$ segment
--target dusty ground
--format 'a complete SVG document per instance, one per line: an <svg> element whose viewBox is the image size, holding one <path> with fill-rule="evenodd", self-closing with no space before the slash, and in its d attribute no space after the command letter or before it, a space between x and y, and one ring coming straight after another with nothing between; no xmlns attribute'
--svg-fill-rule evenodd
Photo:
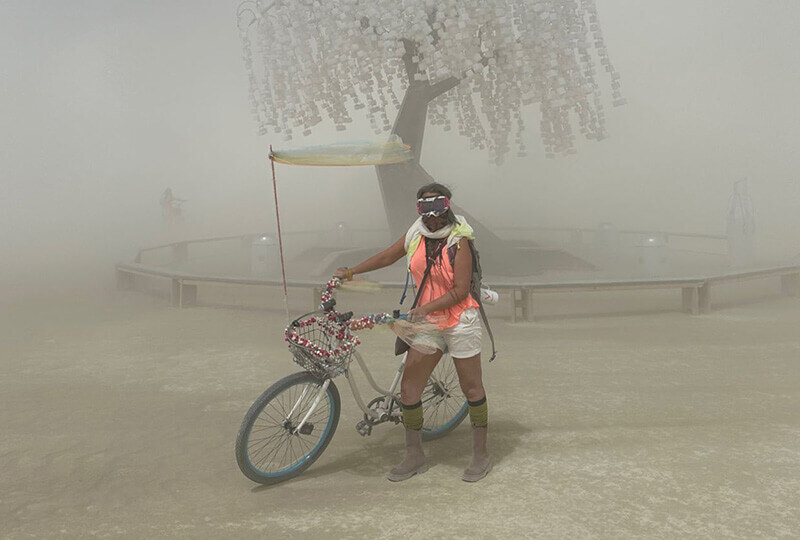
<svg viewBox="0 0 800 540"><path fill-rule="evenodd" d="M401 430L380 425L369 439L361 438L353 428L360 415L341 379L344 413L332 443L317 463L298 479L270 488L257 487L238 472L233 453L234 436L249 404L269 384L295 369L280 339L282 314L210 308L178 310L134 293L107 304L66 301L9 309L0 332L0 535L11 538L184 536L188 537L357 538L657 537L800 536L800 300L786 298L727 309L696 317L675 313L547 320L536 323L495 322L502 356L486 369L495 470L481 483L469 486L458 479L469 456L469 428L464 424L447 438L427 445L431 471L402 484L390 484L382 475L400 456ZM362 349L385 381L395 364L387 353L391 335L374 333Z"/></svg>

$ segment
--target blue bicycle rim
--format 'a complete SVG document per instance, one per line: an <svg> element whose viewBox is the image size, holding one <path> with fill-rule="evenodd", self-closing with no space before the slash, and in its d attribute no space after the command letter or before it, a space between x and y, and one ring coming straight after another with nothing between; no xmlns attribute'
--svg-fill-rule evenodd
<svg viewBox="0 0 800 540"><path fill-rule="evenodd" d="M260 476L265 477L279 477L294 472L305 464L311 456L315 454L326 440L333 424L336 412L334 408L335 403L330 388L327 388L326 394L330 404L330 412L329 419L324 431L317 444L305 455L300 458L296 463L278 471L272 472L264 472L254 466L250 460L249 451L245 451L245 457L250 468ZM252 430L252 426L248 432L245 444L245 449L249 448L249 440Z"/></svg>
<svg viewBox="0 0 800 540"><path fill-rule="evenodd" d="M434 429L427 429L423 428L423 432L431 434L437 434L441 432L445 431L451 428L458 420L466 410L468 408L468 404L465 400L464 404L450 421Z"/></svg>

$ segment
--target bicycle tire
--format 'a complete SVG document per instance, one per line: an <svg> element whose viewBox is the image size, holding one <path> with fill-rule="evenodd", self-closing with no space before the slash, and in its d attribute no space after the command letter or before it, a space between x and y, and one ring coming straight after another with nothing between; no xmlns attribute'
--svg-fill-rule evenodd
<svg viewBox="0 0 800 540"><path fill-rule="evenodd" d="M422 396L424 422L422 430L422 438L426 441L438 439L445 436L454 430L466 417L468 413L468 404L466 398L461 390L454 364L451 356L446 352L442 357L431 375ZM445 414L437 414L444 403ZM436 396L441 392L452 397ZM440 398L437 406L436 397Z"/></svg>
<svg viewBox="0 0 800 540"><path fill-rule="evenodd" d="M313 390L310 397L297 394L296 388L302 386L306 388L321 387L324 381L305 371L286 376L272 385L257 398L244 417L236 438L235 453L238 466L244 475L252 481L262 484L276 484L297 476L311 466L327 447L337 428L341 411L341 403L339 391L331 380L317 409L309 420L315 419L312 428L320 423L319 408L327 400L328 416L324 423L320 437L313 445L308 441L299 439L305 434L291 434L290 431L305 414L313 401ZM275 404L274 409L284 414L276 416L265 413L263 420L266 427L257 428L265 433L262 441L266 439L259 451L267 453L261 457L270 462L253 463L250 440L254 426L270 404ZM280 450L268 449L271 442L289 449L294 449L294 437L298 438L298 447L302 455L282 466L285 454L281 456L277 470L265 470L262 464L270 465L277 460ZM290 418L281 422L286 416L286 405L276 400L289 392L293 392L291 399L298 403L299 410L292 414ZM274 452L275 458L269 458ZM305 448L310 448L303 453Z"/></svg>

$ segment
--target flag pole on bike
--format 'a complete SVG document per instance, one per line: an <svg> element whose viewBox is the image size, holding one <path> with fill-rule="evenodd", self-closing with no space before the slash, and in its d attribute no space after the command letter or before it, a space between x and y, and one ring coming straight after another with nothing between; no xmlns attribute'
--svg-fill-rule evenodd
<svg viewBox="0 0 800 540"><path fill-rule="evenodd" d="M277 189L275 166L275 162L272 145L269 146L269 156L271 167L273 188L277 229L281 267L284 298L284 305L287 321L289 320L288 297L288 292L285 265L285 261L283 248L281 227Z"/></svg>
<svg viewBox="0 0 800 540"><path fill-rule="evenodd" d="M409 160L411 156L409 146L404 144L398 137L394 136L384 143L356 142L339 143L322 146L315 146L286 151L274 151L272 145L269 146L269 157L271 168L274 199L281 267L285 309L287 323L289 319L288 292L277 189L275 163L312 166L358 166L399 163Z"/></svg>

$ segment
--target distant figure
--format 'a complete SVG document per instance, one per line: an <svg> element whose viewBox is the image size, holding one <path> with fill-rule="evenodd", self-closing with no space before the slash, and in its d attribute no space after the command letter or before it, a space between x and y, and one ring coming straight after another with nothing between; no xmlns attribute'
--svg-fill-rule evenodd
<svg viewBox="0 0 800 540"><path fill-rule="evenodd" d="M175 198L172 191L169 187L165 189L160 198L160 205L162 209L162 216L166 227L170 227L178 223L181 218L181 204L187 200Z"/></svg>
<svg viewBox="0 0 800 540"><path fill-rule="evenodd" d="M734 183L734 191L730 199L726 227L728 246L729 259L731 267L745 267L752 266L754 262L755 232L755 217L754 206L748 192L747 179L744 178Z"/></svg>
<svg viewBox="0 0 800 540"><path fill-rule="evenodd" d="M336 245L342 247L351 246L350 232L346 222L338 222L335 227L336 235Z"/></svg>

